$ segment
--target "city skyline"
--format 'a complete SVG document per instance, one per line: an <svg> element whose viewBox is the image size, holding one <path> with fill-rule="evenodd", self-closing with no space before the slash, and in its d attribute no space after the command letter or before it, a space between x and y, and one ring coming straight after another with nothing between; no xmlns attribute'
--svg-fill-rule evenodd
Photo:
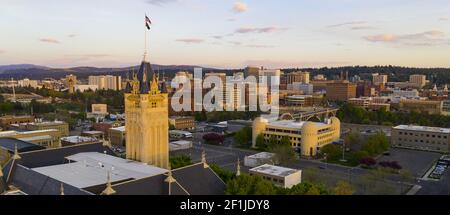
<svg viewBox="0 0 450 215"><path fill-rule="evenodd" d="M269 0L222 0L218 1L182 0L133 0L125 4L121 1L57 1L47 0L38 2L22 0L16 1L5 0L0 8L2 32L0 39L0 65L28 63L60 68L81 66L114 67L136 65L144 50L144 16L145 12L152 20L153 24L149 34L150 58L152 63L170 65L196 65L220 68L240 68L250 65L263 66L271 68L340 66L357 65L391 65L421 67L450 67L450 48L450 33L447 29L450 25L450 2L441 0L429 1L371 1L359 2L354 0L282 1L275 5Z"/></svg>

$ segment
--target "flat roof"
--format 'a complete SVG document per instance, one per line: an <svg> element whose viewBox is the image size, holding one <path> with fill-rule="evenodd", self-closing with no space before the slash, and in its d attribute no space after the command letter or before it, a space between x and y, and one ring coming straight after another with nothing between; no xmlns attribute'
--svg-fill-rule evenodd
<svg viewBox="0 0 450 215"><path fill-rule="evenodd" d="M30 142L44 140L52 140L53 138L52 136L48 135L43 135L39 136L30 137L22 138L18 138L18 139L26 142Z"/></svg>
<svg viewBox="0 0 450 215"><path fill-rule="evenodd" d="M393 128L395 129L399 129L404 130L415 131L430 132L434 132L450 134L450 129L448 128L430 127L423 126L409 125L400 125Z"/></svg>
<svg viewBox="0 0 450 215"><path fill-rule="evenodd" d="M168 132L170 133L177 134L188 135L192 135L192 133L190 132L178 130L172 130Z"/></svg>
<svg viewBox="0 0 450 215"><path fill-rule="evenodd" d="M287 120L279 120L275 121L270 121L268 125L269 126L286 128L291 129L300 129L309 121L305 121ZM319 127L327 125L328 124L316 122L310 122L313 123Z"/></svg>
<svg viewBox="0 0 450 215"><path fill-rule="evenodd" d="M287 96L287 98L294 99L303 99L310 98L313 96L311 95L294 95L290 96Z"/></svg>
<svg viewBox="0 0 450 215"><path fill-rule="evenodd" d="M97 141L97 139L96 138L81 136L71 136L67 137L60 138L62 139L60 140L64 141L72 143L82 143L86 142Z"/></svg>
<svg viewBox="0 0 450 215"><path fill-rule="evenodd" d="M45 130L41 130L25 131L21 132L12 130L10 131L1 131L0 133L0 137L11 136L11 135L26 134L35 134L49 132L59 131L55 129L47 129Z"/></svg>
<svg viewBox="0 0 450 215"><path fill-rule="evenodd" d="M170 142L170 144L175 145L181 146L182 145L191 145L192 143L192 141L179 140L181 141L176 141Z"/></svg>
<svg viewBox="0 0 450 215"><path fill-rule="evenodd" d="M269 175L285 177L295 173L301 170L299 170L283 167L266 164L264 165L250 169L251 172L256 172Z"/></svg>
<svg viewBox="0 0 450 215"><path fill-rule="evenodd" d="M264 152L260 152L262 153L258 153L253 155L248 156L248 158L261 159L269 159L275 156L275 154L274 153Z"/></svg>
<svg viewBox="0 0 450 215"><path fill-rule="evenodd" d="M101 131L82 131L82 134L103 134L103 132Z"/></svg>
<svg viewBox="0 0 450 215"><path fill-rule="evenodd" d="M23 140L12 138L7 138L9 137L5 138L0 138L0 148L2 148L7 150L10 152L14 152L16 145L19 152L25 152L29 151L45 149L45 147L40 146Z"/></svg>
<svg viewBox="0 0 450 215"><path fill-rule="evenodd" d="M168 170L138 162L124 159L96 152L88 152L86 153L81 153L66 157L66 159L71 161L71 163L37 168L34 168L33 170L47 176L78 188L85 188L104 184L106 183L108 171L111 173L111 183L127 180L140 179L162 174L167 173Z"/></svg>
<svg viewBox="0 0 450 215"><path fill-rule="evenodd" d="M110 130L120 131L121 132L125 132L126 130L125 126L121 126L121 127L110 128Z"/></svg>

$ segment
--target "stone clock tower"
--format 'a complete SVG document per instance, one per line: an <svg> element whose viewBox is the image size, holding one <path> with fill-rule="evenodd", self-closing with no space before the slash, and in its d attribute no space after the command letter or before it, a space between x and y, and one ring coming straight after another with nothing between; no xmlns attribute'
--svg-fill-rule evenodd
<svg viewBox="0 0 450 215"><path fill-rule="evenodd" d="M127 159L139 161L145 163L165 169L169 169L169 147L168 132L169 128L168 121L168 93L160 91L159 86L158 79L154 73L150 83L149 76L152 71L150 63L144 58L144 59L137 74L133 74L133 80L127 84L125 96L126 134L126 155Z"/></svg>

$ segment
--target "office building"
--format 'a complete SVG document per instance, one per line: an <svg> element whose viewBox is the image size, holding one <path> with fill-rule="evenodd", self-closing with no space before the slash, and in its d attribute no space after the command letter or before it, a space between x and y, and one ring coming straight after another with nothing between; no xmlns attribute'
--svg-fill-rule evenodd
<svg viewBox="0 0 450 215"><path fill-rule="evenodd" d="M310 73L308 72L303 72L297 71L299 72L295 72L289 73L287 75L287 84L299 83L308 84L310 83Z"/></svg>
<svg viewBox="0 0 450 215"><path fill-rule="evenodd" d="M383 75L376 73L374 74L372 74L372 83L375 85L383 85L387 84L388 80L388 75Z"/></svg>
<svg viewBox="0 0 450 215"><path fill-rule="evenodd" d="M446 128L427 127L423 126L405 125L400 125L393 128L391 134L391 142L392 146L402 148L407 148L419 150L440 152L441 153L450 153L450 129Z"/></svg>
<svg viewBox="0 0 450 215"><path fill-rule="evenodd" d="M409 112L413 111L418 112L432 114L441 114L442 112L443 105L443 101L422 100L416 99L400 99L399 108L402 111Z"/></svg>
<svg viewBox="0 0 450 215"><path fill-rule="evenodd" d="M33 116L28 115L18 116L7 115L5 116L1 116L0 119L0 126L4 127L5 128L9 128L10 125L15 124L26 123L30 123L35 121L35 117Z"/></svg>
<svg viewBox="0 0 450 215"><path fill-rule="evenodd" d="M56 148L61 147L60 142L61 135L59 130L53 129L49 129L47 130L24 131L16 131L12 130L8 131L1 131L0 134L0 138L12 138L19 139L19 140L31 143L47 148Z"/></svg>
<svg viewBox="0 0 450 215"><path fill-rule="evenodd" d="M364 108L364 109L374 111L383 109L386 111L390 111L390 106L392 106L388 103L382 102L376 102L378 101L371 97L361 97L359 98L352 98L348 100L349 104L351 104L357 107Z"/></svg>
<svg viewBox="0 0 450 215"><path fill-rule="evenodd" d="M267 143L274 139L280 143L283 137L288 137L292 147L301 151L301 155L307 157L315 156L320 150L324 146L331 143L339 141L340 137L340 120L335 117L328 119L326 123L318 122L299 121L291 120L280 120L270 121L261 117L259 117L254 120L252 128L253 130L253 147L256 147L256 140L259 135L263 135L264 139Z"/></svg>
<svg viewBox="0 0 450 215"><path fill-rule="evenodd" d="M96 85L98 90L113 90L117 91L122 89L122 80L121 76L117 76L105 75L103 76L89 76L89 85Z"/></svg>
<svg viewBox="0 0 450 215"><path fill-rule="evenodd" d="M126 131L125 126L121 126L121 127L110 128L109 131L109 140L111 145L120 146L126 146Z"/></svg>
<svg viewBox="0 0 450 215"><path fill-rule="evenodd" d="M410 78L409 83L419 88L423 88L427 83L426 76L424 75L411 75Z"/></svg>
<svg viewBox="0 0 450 215"><path fill-rule="evenodd" d="M24 123L16 124L13 126L23 130L35 131L38 130L45 130L54 129L59 131L61 137L68 136L69 134L69 124L65 122L61 121L43 121L39 119L35 121L37 122Z"/></svg>
<svg viewBox="0 0 450 215"><path fill-rule="evenodd" d="M296 185L301 183L301 175L302 171L294 169L266 164L261 166L253 168L249 170L250 175L254 175L261 176L262 178L271 182L275 185L284 188L291 188Z"/></svg>
<svg viewBox="0 0 450 215"><path fill-rule="evenodd" d="M348 82L349 81L335 81L337 82L327 83L326 86L326 92L327 92L326 96L328 100L335 101L346 101L351 98L355 98L356 96L356 84Z"/></svg>
<svg viewBox="0 0 450 215"><path fill-rule="evenodd" d="M287 90L294 91L301 93L304 95L309 95L313 94L314 87L313 84L308 84L296 82L295 83L289 84L287 86Z"/></svg>
<svg viewBox="0 0 450 215"><path fill-rule="evenodd" d="M175 129L176 130L194 130L195 128L195 121L194 117L172 117L168 119L171 126L172 125Z"/></svg>
<svg viewBox="0 0 450 215"><path fill-rule="evenodd" d="M245 156L244 161L244 166L253 168L256 167L266 164L276 164L275 155L274 153L265 152L261 152L256 154L248 156Z"/></svg>

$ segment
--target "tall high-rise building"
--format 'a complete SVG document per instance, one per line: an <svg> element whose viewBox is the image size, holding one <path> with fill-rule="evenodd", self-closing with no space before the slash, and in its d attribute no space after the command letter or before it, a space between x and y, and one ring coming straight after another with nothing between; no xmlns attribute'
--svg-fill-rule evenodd
<svg viewBox="0 0 450 215"><path fill-rule="evenodd" d="M377 73L376 74L372 74L372 81L374 85L386 84L388 81L388 76L386 75L381 75Z"/></svg>
<svg viewBox="0 0 450 215"><path fill-rule="evenodd" d="M126 126L127 131L126 136L126 155L127 159L135 160L153 165L165 169L169 169L169 144L168 135L169 123L168 112L168 93L160 91L158 81L154 72L152 81L149 80L149 76L152 71L150 63L144 58L144 59L137 74L134 75L134 80L127 84L125 96L125 104Z"/></svg>
<svg viewBox="0 0 450 215"><path fill-rule="evenodd" d="M299 83L303 83L308 84L310 83L310 73L308 72L293 72L288 74L287 75L287 84Z"/></svg>
<svg viewBox="0 0 450 215"><path fill-rule="evenodd" d="M75 75L69 74L71 75L67 75L66 78L65 77L67 88L68 86L69 93L71 93L71 94L75 92L75 86L77 83L77 77Z"/></svg>
<svg viewBox="0 0 450 215"><path fill-rule="evenodd" d="M411 75L410 78L409 83L421 88L425 86L427 83L426 76L424 75Z"/></svg>
<svg viewBox="0 0 450 215"><path fill-rule="evenodd" d="M246 67L244 73L245 77L252 76L256 77L258 79L260 72L261 68L257 67L250 66Z"/></svg>
<svg viewBox="0 0 450 215"><path fill-rule="evenodd" d="M346 101L351 98L355 98L356 96L356 84L348 82L349 81L335 81L337 82L328 83L326 87L327 97L329 100L334 101Z"/></svg>
<svg viewBox="0 0 450 215"><path fill-rule="evenodd" d="M107 75L103 76L89 76L89 85L97 85L98 87L98 89L109 90L121 90L122 88L122 81L121 76L116 76Z"/></svg>

